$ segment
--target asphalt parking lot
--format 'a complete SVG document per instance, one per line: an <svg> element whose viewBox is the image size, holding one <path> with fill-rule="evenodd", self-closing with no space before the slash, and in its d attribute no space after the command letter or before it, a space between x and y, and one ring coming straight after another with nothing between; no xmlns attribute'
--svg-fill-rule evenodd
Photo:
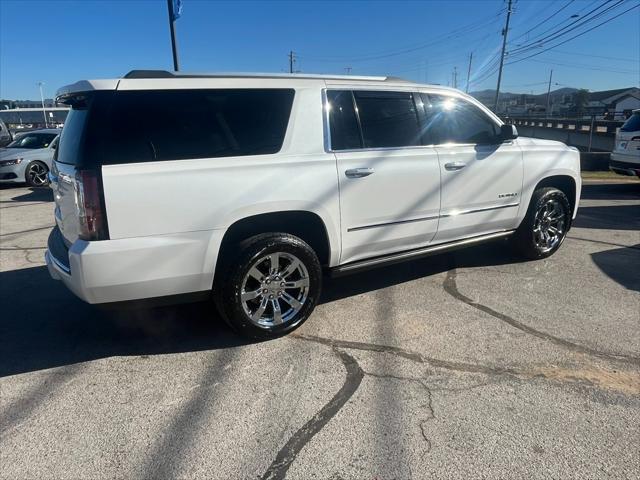
<svg viewBox="0 0 640 480"><path fill-rule="evenodd" d="M48 275L43 260L46 239L53 221L50 189L0 188L0 477L10 479L39 478L320 478L337 479L454 478L638 478L640 463L640 182L586 183L578 219L559 253L544 261L520 262L502 242L326 281L322 303L308 322L292 335L271 342L249 343L231 334L207 304L124 311L106 310L82 303Z"/></svg>

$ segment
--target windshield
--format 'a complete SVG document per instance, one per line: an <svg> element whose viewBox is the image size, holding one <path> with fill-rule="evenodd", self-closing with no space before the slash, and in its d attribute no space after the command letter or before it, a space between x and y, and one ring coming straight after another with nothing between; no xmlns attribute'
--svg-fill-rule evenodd
<svg viewBox="0 0 640 480"><path fill-rule="evenodd" d="M629 132L640 131L640 113L634 113L623 125L620 130L622 131Z"/></svg>
<svg viewBox="0 0 640 480"><path fill-rule="evenodd" d="M22 135L17 139L10 143L6 148L14 148L35 149L46 148L53 140L58 135L54 133L28 133Z"/></svg>

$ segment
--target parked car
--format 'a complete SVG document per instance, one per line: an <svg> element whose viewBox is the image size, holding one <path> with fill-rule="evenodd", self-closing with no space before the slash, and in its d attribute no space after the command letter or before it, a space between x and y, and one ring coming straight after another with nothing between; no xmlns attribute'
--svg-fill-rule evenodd
<svg viewBox="0 0 640 480"><path fill-rule="evenodd" d="M610 161L610 170L622 175L635 175L640 177L640 109L633 111L632 115L629 117L616 134L615 144Z"/></svg>
<svg viewBox="0 0 640 480"><path fill-rule="evenodd" d="M478 101L454 89L380 77L289 75L188 75L135 70L119 80L83 81L60 89L56 101L71 105L52 172L56 225L49 238L46 261L52 277L63 281L78 297L93 304L189 294L213 298L225 320L241 334L264 339L289 332L307 320L319 300L323 270L338 275L508 237L523 257L540 260L559 249L576 214L581 188L579 152L559 142L518 137L515 126L505 124Z"/></svg>
<svg viewBox="0 0 640 480"><path fill-rule="evenodd" d="M43 187L49 184L48 174L51 168L53 157L57 147L60 130L56 129L43 129L24 133L18 136L5 148L0 150L0 183L20 183L25 182L32 187Z"/></svg>
<svg viewBox="0 0 640 480"><path fill-rule="evenodd" d="M13 139L11 134L6 126L6 124L0 118L0 147L3 147L10 143Z"/></svg>

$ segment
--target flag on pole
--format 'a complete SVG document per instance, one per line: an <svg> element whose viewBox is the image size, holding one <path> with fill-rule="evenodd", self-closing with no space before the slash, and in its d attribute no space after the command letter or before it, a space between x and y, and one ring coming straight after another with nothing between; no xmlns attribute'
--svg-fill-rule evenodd
<svg viewBox="0 0 640 480"><path fill-rule="evenodd" d="M174 21L181 17L183 4L182 0L172 0L172 10L173 16L172 21Z"/></svg>

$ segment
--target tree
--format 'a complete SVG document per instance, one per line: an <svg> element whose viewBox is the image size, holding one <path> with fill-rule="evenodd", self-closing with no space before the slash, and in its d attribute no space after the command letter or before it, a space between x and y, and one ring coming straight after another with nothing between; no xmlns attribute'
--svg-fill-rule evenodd
<svg viewBox="0 0 640 480"><path fill-rule="evenodd" d="M587 105L589 101L589 91L586 89L580 89L574 93L573 101L576 112L578 115L582 115L585 111Z"/></svg>

